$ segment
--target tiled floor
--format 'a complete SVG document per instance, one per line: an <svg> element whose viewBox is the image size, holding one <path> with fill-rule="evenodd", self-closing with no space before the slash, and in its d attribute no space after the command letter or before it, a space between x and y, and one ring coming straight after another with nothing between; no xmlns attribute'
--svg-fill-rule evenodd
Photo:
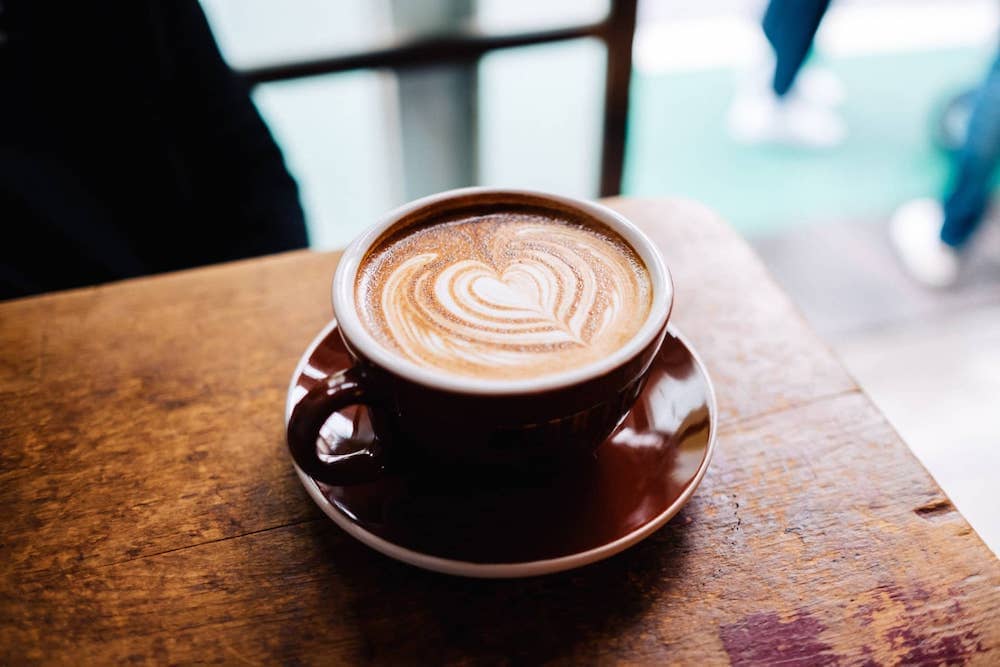
<svg viewBox="0 0 1000 667"><path fill-rule="evenodd" d="M915 326L1000 302L1000 219L985 223L970 250L961 283L953 290L928 290L911 281L899 268L889 244L885 221L877 219L831 221L795 227L775 235L750 239L777 279L793 297L812 325L833 343L871 330L906 322Z"/></svg>
<svg viewBox="0 0 1000 667"><path fill-rule="evenodd" d="M991 305L975 308L917 326L898 325L875 332L845 337L835 347L862 387L868 392L911 448L993 551L1000 554L1000 486L996 484L1000 468L1000 300Z"/></svg>
<svg viewBox="0 0 1000 667"><path fill-rule="evenodd" d="M969 257L966 274L957 289L946 291L928 291L913 284L899 271L887 243L884 224L867 221L810 226L756 241L756 246L775 275L819 332L832 344L852 373L991 549L1000 555L1000 486L995 482L1000 471L1000 220L985 227Z"/></svg>

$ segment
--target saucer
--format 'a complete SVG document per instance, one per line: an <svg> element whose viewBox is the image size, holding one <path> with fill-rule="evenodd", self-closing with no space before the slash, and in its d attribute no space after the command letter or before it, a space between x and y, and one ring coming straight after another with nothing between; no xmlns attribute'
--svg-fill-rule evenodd
<svg viewBox="0 0 1000 667"><path fill-rule="evenodd" d="M508 578L538 575L576 568L614 555L647 537L671 519L689 499L705 474L714 449L718 416L713 388L704 366L686 341L671 325L642 394L615 433L597 448L594 455L554 474L526 474L496 482L438 477L413 471L390 472L376 482L344 487L327 486L296 470L310 497L339 527L368 546L395 559L429 570L468 577ZM294 371L286 403L286 425L293 407L317 381L352 365L336 327L332 321L312 342ZM371 427L365 407L354 407L332 414L320 432L328 446L343 439L372 440Z"/></svg>

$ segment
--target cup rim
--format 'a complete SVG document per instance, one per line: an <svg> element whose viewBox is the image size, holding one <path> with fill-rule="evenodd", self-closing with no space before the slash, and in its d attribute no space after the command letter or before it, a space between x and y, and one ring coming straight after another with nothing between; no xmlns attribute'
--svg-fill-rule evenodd
<svg viewBox="0 0 1000 667"><path fill-rule="evenodd" d="M394 209L350 243L343 252L335 272L332 285L332 298L334 314L348 347L379 367L414 383L443 391L473 395L505 395L538 393L574 386L603 375L628 362L654 341L666 325L672 310L674 290L671 275L655 244L633 223L620 214L598 203L532 190L484 187L470 187L446 191L421 198ZM640 256L650 274L653 291L652 303L646 320L633 337L608 357L570 370L528 378L500 380L453 375L416 364L382 345L366 330L358 314L355 299L355 284L358 271L367 251L390 229L401 220L440 203L471 196L487 196L515 201L535 199L576 210L596 219L622 236Z"/></svg>

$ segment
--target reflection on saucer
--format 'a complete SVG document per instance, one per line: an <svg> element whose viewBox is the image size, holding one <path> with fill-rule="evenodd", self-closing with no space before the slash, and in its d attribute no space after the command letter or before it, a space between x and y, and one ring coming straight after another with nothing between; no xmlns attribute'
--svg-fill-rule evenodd
<svg viewBox="0 0 1000 667"><path fill-rule="evenodd" d="M469 576L525 576L572 568L610 556L646 537L669 520L690 497L709 464L717 427L717 412L709 377L688 344L671 327L642 394L618 430L589 457L559 470L482 475L440 470L412 469L394 472L373 483L348 487L329 487L299 474L315 502L342 528L370 546L397 559L430 569ZM351 364L334 324L329 325L302 359L289 392L288 413L298 398L318 380ZM365 407L351 408L333 415L320 433L330 451L345 442L371 441L373 434Z"/></svg>

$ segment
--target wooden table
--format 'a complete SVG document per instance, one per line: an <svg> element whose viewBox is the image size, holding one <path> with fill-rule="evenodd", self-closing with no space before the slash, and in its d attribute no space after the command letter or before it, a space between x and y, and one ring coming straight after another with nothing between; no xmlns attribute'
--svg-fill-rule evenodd
<svg viewBox="0 0 1000 667"><path fill-rule="evenodd" d="M299 252L0 304L0 663L260 663L631 661L637 662L830 664L957 663L1000 664L1000 565L773 281L745 243L704 207L678 200L613 200L609 203L640 224L661 244L678 286L674 320L702 354L716 383L722 418L718 452L703 484L681 514L651 538L609 561L563 574L517 581L476 581L428 573L390 560L352 540L316 509L297 480L285 449L282 416L288 378L302 350L331 316L327 289L338 255Z"/></svg>

